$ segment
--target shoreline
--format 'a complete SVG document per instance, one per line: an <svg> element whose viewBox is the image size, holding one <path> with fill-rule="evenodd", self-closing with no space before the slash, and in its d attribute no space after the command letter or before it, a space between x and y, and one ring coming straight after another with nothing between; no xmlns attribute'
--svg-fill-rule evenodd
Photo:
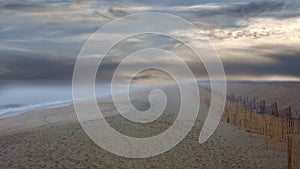
<svg viewBox="0 0 300 169"><path fill-rule="evenodd" d="M249 133L225 122L221 121L217 129L209 140L202 144L199 144L198 138L203 125L203 119L207 110L204 106L199 112L198 117L192 129L184 139L177 145L169 151L157 156L141 159L133 159L116 156L104 150L93 142L86 134L83 130L77 118L73 105L64 107L33 111L9 118L4 119L0 119L0 168L89 168L196 168L231 168L235 169L248 168L285 169L287 166L286 153L280 150L270 149L264 149L264 139L260 136L250 137ZM98 101L104 110L104 116L111 126L122 133L131 136L148 137L160 133L168 128L174 120L175 115L172 109L168 109L168 114L148 124L133 124L125 120L123 116L116 114L115 108L110 99L106 98ZM135 98L135 103L143 108L145 99ZM137 97L143 97L141 94Z"/></svg>

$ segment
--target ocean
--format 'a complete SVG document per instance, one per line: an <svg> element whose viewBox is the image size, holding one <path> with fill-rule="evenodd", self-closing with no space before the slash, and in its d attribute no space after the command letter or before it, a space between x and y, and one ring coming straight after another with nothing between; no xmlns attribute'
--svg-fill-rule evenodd
<svg viewBox="0 0 300 169"><path fill-rule="evenodd" d="M72 86L70 83L50 82L39 82L9 81L1 81L0 86L0 119L9 117L21 114L29 111L48 108L66 106L72 104ZM104 84L96 84L95 93L97 98L102 98L111 95L110 89L111 91L110 85Z"/></svg>

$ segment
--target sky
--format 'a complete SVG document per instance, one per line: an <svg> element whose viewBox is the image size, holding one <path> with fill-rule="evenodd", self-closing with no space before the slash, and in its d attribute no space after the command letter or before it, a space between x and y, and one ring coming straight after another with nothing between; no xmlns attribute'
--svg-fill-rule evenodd
<svg viewBox="0 0 300 169"><path fill-rule="evenodd" d="M300 1L296 0L273 1L227 0L212 1L208 0L193 0L189 1L175 0L160 1L156 0L147 0L143 1L135 0L103 0L99 1L89 0L25 0L21 1L13 0L1 0L0 8L0 80L48 80L71 81L74 65L81 49L90 36L101 27L114 20L128 15L143 12L160 12L174 14L191 22L200 29L202 33L181 29L166 28L170 33L184 38L186 42L197 39L202 35L208 37L218 53L223 63L226 75L228 80L300 80L300 71L299 67L300 59ZM199 79L206 79L206 72L203 66L183 44L169 37L148 34L148 35L133 36L121 42L106 56L98 72L104 81L110 79L119 62L126 56L137 50L156 47L174 52L182 57ZM149 70L139 74L134 80L146 80L152 78L167 78L156 70ZM176 63L170 56L165 57L149 56L152 63L160 63L164 61L167 66L176 68ZM112 38L117 38L132 27L128 26L117 31L106 32L108 37L101 42L108 41ZM128 63L128 67L138 64L147 64L149 60L135 61ZM152 26L154 23L145 23L144 27ZM130 68L127 72L123 72L124 76L130 74ZM99 42L99 46L105 44Z"/></svg>

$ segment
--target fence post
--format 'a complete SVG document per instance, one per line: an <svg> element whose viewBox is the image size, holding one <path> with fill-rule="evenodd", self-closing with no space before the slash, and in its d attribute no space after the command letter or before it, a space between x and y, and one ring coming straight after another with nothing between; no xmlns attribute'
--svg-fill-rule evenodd
<svg viewBox="0 0 300 169"><path fill-rule="evenodd" d="M267 119L267 115L264 115L265 118L264 123L264 128L265 142L265 148L268 149L268 128Z"/></svg>
<svg viewBox="0 0 300 169"><path fill-rule="evenodd" d="M250 115L249 122L249 129L250 137L252 137L252 112L250 112L250 113L249 117Z"/></svg>
<svg viewBox="0 0 300 169"><path fill-rule="evenodd" d="M292 138L290 134L288 134L287 150L287 155L288 165L288 169L292 169Z"/></svg>

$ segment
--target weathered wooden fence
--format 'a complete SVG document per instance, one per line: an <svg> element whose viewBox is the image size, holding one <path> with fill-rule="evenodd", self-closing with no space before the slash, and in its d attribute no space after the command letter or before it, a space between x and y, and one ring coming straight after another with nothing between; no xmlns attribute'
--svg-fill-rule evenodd
<svg viewBox="0 0 300 169"><path fill-rule="evenodd" d="M300 169L300 124L299 119L293 118L291 112L291 107L280 110L278 110L277 102L266 107L266 103L264 100L257 103L255 99L251 99L239 97L232 96L228 96L223 117L227 122L236 126L239 128L244 129L248 131L251 137L256 136L260 136L264 138L265 148L277 148L285 150L287 153L288 169Z"/></svg>

